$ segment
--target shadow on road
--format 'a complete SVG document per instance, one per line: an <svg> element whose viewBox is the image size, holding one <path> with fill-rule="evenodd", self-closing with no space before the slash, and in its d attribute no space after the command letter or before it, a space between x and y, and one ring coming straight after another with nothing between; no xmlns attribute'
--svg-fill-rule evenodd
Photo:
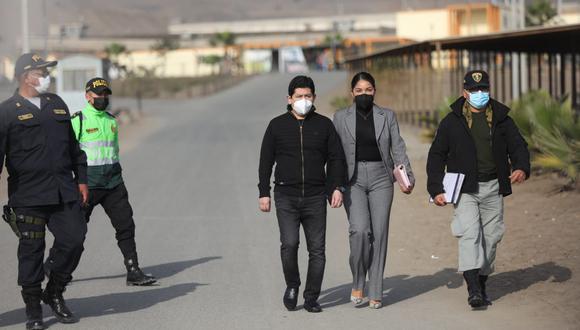
<svg viewBox="0 0 580 330"><path fill-rule="evenodd" d="M410 275L399 275L383 279L383 302L387 305L396 303L411 298L418 296L442 286L446 286L450 288L456 288L462 285L462 277L457 273L455 269L446 268L432 275L408 276ZM350 295L352 287L351 282L337 287L326 290L321 293L322 298L319 301L322 306L327 308L344 304L350 303Z"/></svg>
<svg viewBox="0 0 580 330"><path fill-rule="evenodd" d="M158 279L166 278L182 272L192 267L217 259L221 259L221 257L206 257L202 258L191 260L175 262L151 266L143 267L142 269L145 273L149 273L153 275ZM74 282L80 282L96 280L103 280L110 279L123 278L126 276L126 272L122 274L78 279L71 281Z"/></svg>
<svg viewBox="0 0 580 330"><path fill-rule="evenodd" d="M142 310L153 306L159 303L165 302L188 294L194 291L196 287L204 284L192 283L179 284L168 287L158 288L134 292L115 293L92 297L82 298L68 299L67 304L80 319L90 317L102 316L112 314L127 313ZM0 315L0 327L25 323L25 312L23 307ZM53 314L49 307L43 305L44 315L49 316ZM52 317L45 322L46 327L56 323L56 319Z"/></svg>
<svg viewBox="0 0 580 330"><path fill-rule="evenodd" d="M455 269L447 268L432 275L423 275L417 276L399 275L383 279L383 302L388 306L420 295L444 286L451 289L460 288L463 284L463 278ZM523 269L493 275L489 278L488 285L489 296L492 300L496 300L508 294L524 290L536 283L548 281L553 278L552 282L564 282L570 279L572 273L570 269L556 264L552 261ZM322 306L327 308L349 303L352 285L349 283L322 291L319 302Z"/></svg>
<svg viewBox="0 0 580 330"><path fill-rule="evenodd" d="M192 293L198 286L207 284L190 283L185 284L179 284L167 287L142 287L143 291L116 293L92 297L67 299L67 304L78 317L81 318L100 316L111 314L127 313L142 310L167 301ZM145 272L154 274L160 279L170 277L192 267L217 259L221 259L221 257L207 257L199 259L169 263L142 268ZM3 327L25 323L25 312L24 308L20 308L0 314L0 327ZM124 277L125 274L111 276L106 276L82 279L77 280L76 282L104 279L112 279ZM48 306L43 305L44 315L49 317L53 314ZM52 317L45 322L46 327L58 322L56 319ZM15 304L23 305L20 299L14 298Z"/></svg>
<svg viewBox="0 0 580 330"><path fill-rule="evenodd" d="M572 272L569 268L558 265L552 262L545 263L526 268L508 272L505 272L490 276L488 287L488 294L492 300L496 300L509 294L524 290L539 282L544 282L553 278L552 282L564 282L569 280L572 276Z"/></svg>

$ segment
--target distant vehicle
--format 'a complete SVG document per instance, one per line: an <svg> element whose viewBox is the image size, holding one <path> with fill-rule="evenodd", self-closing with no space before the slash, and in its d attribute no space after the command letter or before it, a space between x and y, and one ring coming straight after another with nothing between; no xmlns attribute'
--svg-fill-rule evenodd
<svg viewBox="0 0 580 330"><path fill-rule="evenodd" d="M56 86L58 95L64 100L68 107L71 114L81 110L85 107L86 103L85 96L85 85L88 80L95 77L101 77L108 79L106 62L102 59L97 57L86 55L73 55L60 60L56 68L57 73Z"/></svg>
<svg viewBox="0 0 580 330"><path fill-rule="evenodd" d="M279 71L282 73L304 73L309 71L308 68L307 62L305 58L304 53L301 47L294 46L290 47L283 47L279 49Z"/></svg>

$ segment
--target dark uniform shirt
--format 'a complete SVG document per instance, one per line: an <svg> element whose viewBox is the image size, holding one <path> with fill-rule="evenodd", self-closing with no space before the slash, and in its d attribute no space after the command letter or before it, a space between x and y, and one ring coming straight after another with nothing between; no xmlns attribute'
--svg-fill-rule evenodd
<svg viewBox="0 0 580 330"><path fill-rule="evenodd" d="M479 181L489 181L485 178L491 178L497 171L492 151L491 140L491 130L486 119L486 113L484 111L477 113L472 113L472 120L471 133L474 139L477 154L478 170L478 175Z"/></svg>
<svg viewBox="0 0 580 330"><path fill-rule="evenodd" d="M87 168L86 155L80 148L73 131L67 106L61 98L53 94L40 94L41 108L38 108L16 92L12 97L0 104L0 165L6 160L6 167L9 175L8 180L9 207L20 207L54 205L79 200L78 183L87 183Z"/></svg>

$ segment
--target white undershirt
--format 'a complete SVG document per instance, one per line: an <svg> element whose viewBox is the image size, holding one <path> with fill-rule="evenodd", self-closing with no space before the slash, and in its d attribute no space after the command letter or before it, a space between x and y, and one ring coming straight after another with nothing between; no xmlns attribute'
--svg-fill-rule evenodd
<svg viewBox="0 0 580 330"><path fill-rule="evenodd" d="M34 97L30 98L25 98L39 109L41 108L41 101L40 97Z"/></svg>

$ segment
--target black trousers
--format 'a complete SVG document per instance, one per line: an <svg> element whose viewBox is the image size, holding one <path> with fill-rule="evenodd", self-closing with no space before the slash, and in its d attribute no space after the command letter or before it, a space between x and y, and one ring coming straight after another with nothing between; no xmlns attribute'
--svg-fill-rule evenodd
<svg viewBox="0 0 580 330"><path fill-rule="evenodd" d="M299 287L301 283L298 264L299 232L301 223L305 234L309 258L307 276L305 289L303 294L306 301L316 301L320 294L325 265L326 204L326 196L322 195L309 197L297 197L286 195L276 192L275 197L276 212L280 231L281 251L281 259L287 287Z"/></svg>
<svg viewBox="0 0 580 330"><path fill-rule="evenodd" d="M46 225L54 237L54 243L50 251L50 272L61 284L65 285L72 280L72 273L77 267L84 249L83 245L88 227L82 216L80 202L71 202L58 205L33 207L22 207L14 208L15 214L36 217L45 219ZM23 287L40 287L44 277L44 261L45 239L20 239L18 249L19 270L18 275L18 284ZM19 231L45 232L45 225L18 223Z"/></svg>
<svg viewBox="0 0 580 330"><path fill-rule="evenodd" d="M112 189L90 189L88 206L84 207L84 215L87 223L88 222L95 206L100 204L109 218L116 232L116 238L120 249L125 259L137 257L135 238L135 224L133 218L133 211L128 198L128 192L124 184L122 183Z"/></svg>

